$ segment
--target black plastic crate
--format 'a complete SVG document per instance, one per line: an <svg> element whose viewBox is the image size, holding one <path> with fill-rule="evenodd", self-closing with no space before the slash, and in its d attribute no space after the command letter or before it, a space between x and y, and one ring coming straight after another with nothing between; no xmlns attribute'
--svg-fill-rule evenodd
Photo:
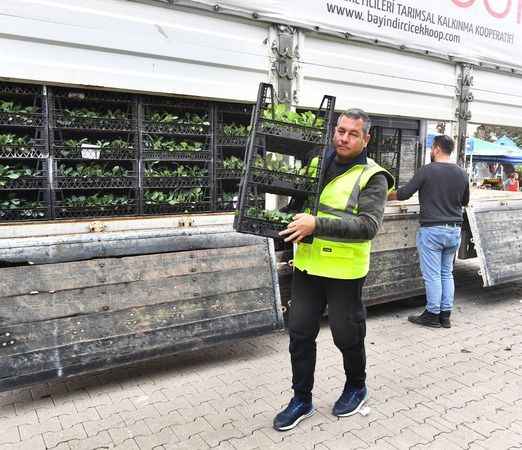
<svg viewBox="0 0 522 450"><path fill-rule="evenodd" d="M18 208L4 209L0 206L0 222L25 221L46 220L50 218L49 209L47 206L44 206L40 208Z"/></svg>
<svg viewBox="0 0 522 450"><path fill-rule="evenodd" d="M317 192L318 189L319 177L312 177L301 175L272 171L265 169L254 167L251 171L250 181L260 186L261 189L275 194L288 195L302 195L305 193L312 193Z"/></svg>
<svg viewBox="0 0 522 450"><path fill-rule="evenodd" d="M147 160L184 161L191 162L204 161L208 161L212 159L212 153L209 151L200 150L202 151L176 151L172 152L150 151L144 151L142 154L142 159Z"/></svg>
<svg viewBox="0 0 522 450"><path fill-rule="evenodd" d="M143 146L141 156L143 160L183 161L193 162L204 161L210 161L212 157L208 138L204 137L199 140L195 139L182 140L160 136L144 135L143 140Z"/></svg>
<svg viewBox="0 0 522 450"><path fill-rule="evenodd" d="M59 218L88 218L117 216L134 215L138 214L138 198L136 189L105 190L101 189L94 193L92 190L83 191L67 190L53 190L53 207L54 217Z"/></svg>
<svg viewBox="0 0 522 450"><path fill-rule="evenodd" d="M211 106L208 102L170 97L145 97L142 102L143 108L143 113L142 130L147 133L191 137L202 137L211 135Z"/></svg>
<svg viewBox="0 0 522 450"><path fill-rule="evenodd" d="M42 86L28 84L16 83L0 82L0 96L14 96L12 97L26 96L37 97L42 95Z"/></svg>
<svg viewBox="0 0 522 450"><path fill-rule="evenodd" d="M48 178L45 176L31 176L29 177L22 177L15 179L4 178L0 178L0 190L35 190L42 189L48 187Z"/></svg>
<svg viewBox="0 0 522 450"><path fill-rule="evenodd" d="M212 205L209 188L198 186L196 187L178 187L169 189L151 188L145 188L143 192L142 202L142 206L144 214L167 214L180 213L207 212L211 211Z"/></svg>
<svg viewBox="0 0 522 450"><path fill-rule="evenodd" d="M135 98L132 94L116 92L85 89L59 87L52 87L53 98L62 104L79 104L97 103L101 104L108 103L125 105L133 102Z"/></svg>
<svg viewBox="0 0 522 450"><path fill-rule="evenodd" d="M43 114L41 112L33 113L11 112L0 112L0 126L13 127L30 127L30 128L43 126L45 122Z"/></svg>
<svg viewBox="0 0 522 450"><path fill-rule="evenodd" d="M211 204L210 200L205 202L199 202L179 203L174 205L166 204L144 204L144 214L158 214L156 215L167 214L192 213L209 212L211 211Z"/></svg>
<svg viewBox="0 0 522 450"><path fill-rule="evenodd" d="M103 131L122 132L135 130L136 126L136 121L132 118L130 114L126 118L94 117L84 117L68 116L64 110L56 109L53 111L54 125L56 128L89 131Z"/></svg>
<svg viewBox="0 0 522 450"><path fill-rule="evenodd" d="M143 186L147 188L157 188L161 189L168 188L183 187L187 188L194 187L209 187L209 176L195 177L188 177L190 176L182 177L163 177L145 176L143 179Z"/></svg>
<svg viewBox="0 0 522 450"><path fill-rule="evenodd" d="M258 93L258 99L253 112L252 123L252 131L255 136L264 136L266 150L296 156L327 146L332 135L335 104L335 97L325 95L318 109L313 112L315 119L306 126L302 124L291 123L279 120L277 116L277 107L275 103L275 93L272 85L261 82Z"/></svg>
<svg viewBox="0 0 522 450"><path fill-rule="evenodd" d="M216 209L219 211L231 212L236 211L238 206L239 200L239 192L235 193L232 199L224 198L223 192L218 194L216 198ZM259 208L264 208L264 199L260 199L256 202L250 202L254 205Z"/></svg>
<svg viewBox="0 0 522 450"><path fill-rule="evenodd" d="M49 184L48 181L47 160L38 159L22 161L18 160L14 163L10 161L0 161L2 168L2 172L0 175L0 190L4 191L9 190L36 190L48 188Z"/></svg>
<svg viewBox="0 0 522 450"><path fill-rule="evenodd" d="M44 107L41 86L19 84L2 82L0 85L0 126L6 127L27 128L33 128L47 125L44 115Z"/></svg>
<svg viewBox="0 0 522 450"><path fill-rule="evenodd" d="M259 87L257 101L251 117L251 133L248 140L245 162L245 174L241 184L238 213L233 226L237 231L277 238L277 233L287 227L276 218L251 217L248 212L253 208L249 199L252 193L256 196L261 192L289 196L298 196L307 197L313 214L317 214L325 151L330 141L333 128L335 97L324 96L320 106L313 114L302 114L298 117L285 106L277 107L274 102L275 94L273 86L262 82ZM318 158L318 169L316 178L303 175L296 169L307 164L313 155ZM301 165L294 165L296 173L286 173L286 170L278 170L285 161L285 156L295 158L301 161ZM308 126L276 120L276 112L281 116L287 117L290 122L296 120L307 122ZM268 152L284 156L279 160L274 160L271 168L268 164ZM262 163L263 167L259 167L258 158L266 158ZM264 148L260 151L258 142L264 143Z"/></svg>
<svg viewBox="0 0 522 450"><path fill-rule="evenodd" d="M236 216L234 222L234 229L239 232L250 234L258 235L275 239L283 239L279 236L279 232L284 230L287 226L286 224L276 223L254 218L247 217L243 217L239 223L238 216Z"/></svg>
<svg viewBox="0 0 522 450"><path fill-rule="evenodd" d="M8 192L4 191L0 191L0 222L9 221L29 221L49 219L50 213L49 190L17 190Z"/></svg>
<svg viewBox="0 0 522 450"><path fill-rule="evenodd" d="M74 177L54 176L54 189L111 189L134 188L138 186L138 178L131 173L127 176L88 177Z"/></svg>
<svg viewBox="0 0 522 450"><path fill-rule="evenodd" d="M148 120L143 120L143 131L148 133L167 134L179 136L197 137L200 136L209 136L210 132L210 126L201 124L189 123L166 123L156 122Z"/></svg>
<svg viewBox="0 0 522 450"><path fill-rule="evenodd" d="M117 147L119 148L104 147L100 148L76 147L70 147L62 145L53 145L53 154L55 159L60 160L86 160L91 161L95 160L106 161L115 161L117 160L128 161L137 159L136 154L136 149L131 146L125 148Z"/></svg>
<svg viewBox="0 0 522 450"><path fill-rule="evenodd" d="M216 169L216 179L223 180L237 180L241 178L242 174L242 169L226 169L221 166L217 166Z"/></svg>
<svg viewBox="0 0 522 450"><path fill-rule="evenodd" d="M26 144L0 144L0 159L43 159L48 158L49 154L48 147L45 139L32 139Z"/></svg>
<svg viewBox="0 0 522 450"><path fill-rule="evenodd" d="M97 135L89 132L87 136L80 131L71 132L67 132L60 130L54 130L50 137L52 152L54 159L61 160L73 160L94 161L98 160L111 161L133 161L138 159L138 143L137 134L132 132L122 134L108 135L103 132Z"/></svg>
<svg viewBox="0 0 522 450"><path fill-rule="evenodd" d="M54 209L56 218L90 218L107 217L120 216L137 215L137 209L136 204L101 206L66 206L61 203L63 202L56 202Z"/></svg>
<svg viewBox="0 0 522 450"><path fill-rule="evenodd" d="M221 134L217 136L217 146L236 147L245 148L247 144L248 136L241 136L225 135Z"/></svg>

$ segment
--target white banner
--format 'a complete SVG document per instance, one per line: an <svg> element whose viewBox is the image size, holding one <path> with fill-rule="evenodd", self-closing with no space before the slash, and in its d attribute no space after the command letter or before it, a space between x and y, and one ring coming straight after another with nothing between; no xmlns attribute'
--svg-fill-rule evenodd
<svg viewBox="0 0 522 450"><path fill-rule="evenodd" d="M259 18L311 28L319 27L318 31L333 31L380 41L418 50L425 50L470 60L515 67L522 67L522 0L320 0L227 0L218 2L201 0L193 3L214 4L218 3L222 7L258 14Z"/></svg>

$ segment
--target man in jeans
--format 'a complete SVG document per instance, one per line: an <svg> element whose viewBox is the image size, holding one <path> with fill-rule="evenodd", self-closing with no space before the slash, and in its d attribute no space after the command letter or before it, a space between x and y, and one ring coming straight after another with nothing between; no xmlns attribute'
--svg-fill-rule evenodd
<svg viewBox="0 0 522 450"><path fill-rule="evenodd" d="M388 195L388 200L406 200L419 190L420 216L420 227L417 234L417 245L420 261L420 266L425 284L427 302L425 311L418 316L409 316L408 320L416 324L437 328L441 327L450 328L450 315L452 310L454 297L453 262L460 243L460 235L463 218L463 207L469 203L469 183L465 172L449 160L454 147L453 139L443 134L434 138L431 153L431 163L422 167L406 185Z"/></svg>

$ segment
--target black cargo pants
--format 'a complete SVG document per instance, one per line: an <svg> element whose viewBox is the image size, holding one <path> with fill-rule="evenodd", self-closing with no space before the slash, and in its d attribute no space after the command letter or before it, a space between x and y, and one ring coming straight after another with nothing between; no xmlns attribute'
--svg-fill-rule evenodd
<svg viewBox="0 0 522 450"><path fill-rule="evenodd" d="M290 351L293 375L292 386L296 396L306 401L311 401L316 360L316 339L320 326L320 321L328 304L328 318L334 342L342 354L347 383L357 388L364 387L366 376L366 356L364 342L366 331L366 311L362 301L362 290L365 278L346 280L328 278L310 275L294 268L292 287L292 299L289 312L289 319Z"/></svg>

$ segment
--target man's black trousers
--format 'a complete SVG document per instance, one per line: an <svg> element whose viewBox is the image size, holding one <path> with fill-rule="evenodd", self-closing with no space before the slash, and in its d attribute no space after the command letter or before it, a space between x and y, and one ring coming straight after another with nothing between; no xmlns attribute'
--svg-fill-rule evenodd
<svg viewBox="0 0 522 450"><path fill-rule="evenodd" d="M328 307L328 318L334 342L342 354L347 384L359 388L365 385L366 371L366 357L364 343L366 332L366 325L365 321L366 313L362 300L362 290L365 278L346 280L328 278L310 275L294 268L292 288L292 299L289 311L289 319L290 351L293 375L293 389L296 396L306 401L311 401L316 360L316 339L320 326L320 322L327 305Z"/></svg>

